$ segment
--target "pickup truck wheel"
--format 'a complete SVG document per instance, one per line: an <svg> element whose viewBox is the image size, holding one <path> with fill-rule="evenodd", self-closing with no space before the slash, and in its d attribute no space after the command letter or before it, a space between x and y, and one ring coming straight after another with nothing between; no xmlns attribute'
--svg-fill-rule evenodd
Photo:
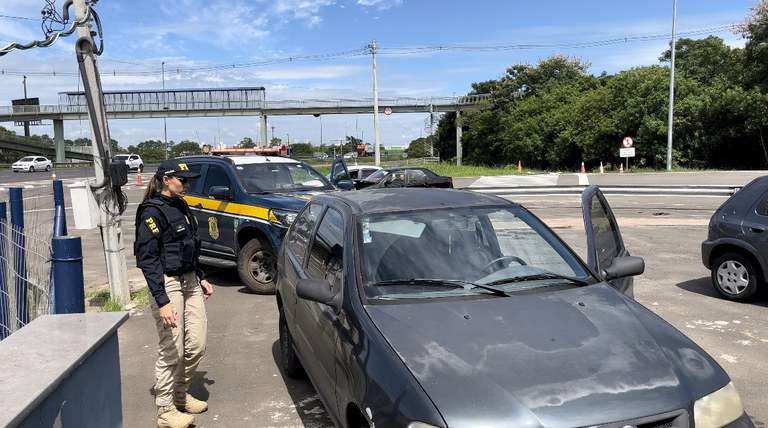
<svg viewBox="0 0 768 428"><path fill-rule="evenodd" d="M259 239L252 239L246 245L241 248L238 258L238 272L241 279L251 292L258 294L274 294L275 290L276 268L276 258L272 249L263 246Z"/></svg>
<svg viewBox="0 0 768 428"><path fill-rule="evenodd" d="M748 258L740 254L734 253L727 253L717 258L712 265L711 276L714 287L723 297L730 300L742 302L751 300L757 292L758 277L758 273L752 261Z"/></svg>
<svg viewBox="0 0 768 428"><path fill-rule="evenodd" d="M280 364L285 374L292 378L304 378L306 374L303 367L296 354L292 337L288 328L283 310L279 310L279 338Z"/></svg>

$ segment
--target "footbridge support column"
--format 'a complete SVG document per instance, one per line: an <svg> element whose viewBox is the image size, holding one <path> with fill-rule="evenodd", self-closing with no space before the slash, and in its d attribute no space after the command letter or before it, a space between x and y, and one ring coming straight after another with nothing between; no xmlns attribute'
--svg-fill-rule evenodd
<svg viewBox="0 0 768 428"><path fill-rule="evenodd" d="M55 153L55 163L65 163L65 152L64 129L64 121L60 119L54 119L53 122L54 131Z"/></svg>
<svg viewBox="0 0 768 428"><path fill-rule="evenodd" d="M462 128L461 111L457 109L456 114L455 124L456 130L456 160L457 166L462 166Z"/></svg>
<svg viewBox="0 0 768 428"><path fill-rule="evenodd" d="M271 144L268 140L268 136L267 127L268 127L267 120L267 116L266 114L262 114L260 118L261 120L260 124L261 138L261 145L265 147L267 147Z"/></svg>

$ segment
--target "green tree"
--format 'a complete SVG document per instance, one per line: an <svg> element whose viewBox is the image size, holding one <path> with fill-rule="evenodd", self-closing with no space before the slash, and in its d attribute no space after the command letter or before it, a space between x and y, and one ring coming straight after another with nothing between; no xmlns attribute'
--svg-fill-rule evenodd
<svg viewBox="0 0 768 428"><path fill-rule="evenodd" d="M165 145L163 141L157 140L147 140L140 143L135 147L133 152L138 153L145 162L156 162L165 159Z"/></svg>
<svg viewBox="0 0 768 428"><path fill-rule="evenodd" d="M198 155L202 154L202 150L200 145L196 142L188 140L183 140L176 144L171 148L170 153L170 157L176 157L194 155Z"/></svg>
<svg viewBox="0 0 768 428"><path fill-rule="evenodd" d="M409 158L417 158L426 157L430 156L430 145L433 138L431 137L422 137L411 141L406 152Z"/></svg>
<svg viewBox="0 0 768 428"><path fill-rule="evenodd" d="M295 143L291 145L292 155L298 157L311 156L315 150L311 144L301 143Z"/></svg>
<svg viewBox="0 0 768 428"><path fill-rule="evenodd" d="M252 148L256 147L256 145L253 140L249 137L245 137L239 142L238 147L241 148Z"/></svg>
<svg viewBox="0 0 768 428"><path fill-rule="evenodd" d="M270 145L273 146L281 146L282 144L282 139L278 137L273 137L270 141Z"/></svg>

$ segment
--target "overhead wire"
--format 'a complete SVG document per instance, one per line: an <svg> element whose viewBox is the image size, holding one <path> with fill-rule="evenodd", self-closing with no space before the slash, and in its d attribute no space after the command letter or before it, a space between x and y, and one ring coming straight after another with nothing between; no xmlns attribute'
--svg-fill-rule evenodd
<svg viewBox="0 0 768 428"><path fill-rule="evenodd" d="M562 49L576 49L612 46L636 42L656 41L669 39L669 34L657 34L633 35L598 40L551 43L526 43L491 45L437 45L429 46L377 47L377 54L386 55L408 55L449 52L491 52L521 50ZM178 75L217 71L238 70L305 61L327 61L344 58L362 57L371 54L368 46L349 50L326 53L297 55L251 62L235 63L225 63L196 66L166 66L166 70ZM145 70L105 70L101 73L106 76L123 76L128 77L159 76L163 73L160 67L115 59L107 61L145 67ZM738 30L740 24L733 23L678 32L677 39L682 38ZM79 74L65 71L30 71L0 69L0 76L54 76L75 77Z"/></svg>

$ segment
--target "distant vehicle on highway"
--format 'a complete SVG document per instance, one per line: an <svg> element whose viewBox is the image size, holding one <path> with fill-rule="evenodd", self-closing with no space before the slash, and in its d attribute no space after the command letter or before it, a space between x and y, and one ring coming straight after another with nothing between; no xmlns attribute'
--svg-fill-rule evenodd
<svg viewBox="0 0 768 428"><path fill-rule="evenodd" d="M754 180L736 193L715 211L709 222L708 237L702 244L702 261L711 272L712 283L716 291L729 300L740 301L747 301L754 298L759 289L766 287L766 276L768 272L768 175Z"/></svg>
<svg viewBox="0 0 768 428"><path fill-rule="evenodd" d="M18 172L22 171L25 172L48 171L52 171L52 161L42 156L26 156L12 164L11 168L13 172Z"/></svg>
<svg viewBox="0 0 768 428"><path fill-rule="evenodd" d="M130 170L135 170L139 172L139 173L143 172L144 166L143 160L141 158L138 154L120 154L114 156L113 159L115 161L124 161Z"/></svg>
<svg viewBox="0 0 768 428"><path fill-rule="evenodd" d="M414 167L398 167L396 168L384 168L355 183L356 189L373 188L419 187L446 188L453 188L453 182L451 177L441 176L426 168Z"/></svg>
<svg viewBox="0 0 768 428"><path fill-rule="evenodd" d="M602 427L754 427L729 376L714 359L682 333L633 299L632 276L644 272L643 259L629 255L610 207L597 187L589 186L581 196L588 255L586 263L537 217L520 205L498 197L468 191L409 188L330 193L316 196L299 214L288 231L278 257L277 305L279 317L279 361L286 375L297 377L308 375L336 426L348 428L379 427Z"/></svg>
<svg viewBox="0 0 768 428"><path fill-rule="evenodd" d="M373 165L352 165L347 167L347 174L349 178L354 181L364 179L383 168ZM330 172L326 177L331 180Z"/></svg>

